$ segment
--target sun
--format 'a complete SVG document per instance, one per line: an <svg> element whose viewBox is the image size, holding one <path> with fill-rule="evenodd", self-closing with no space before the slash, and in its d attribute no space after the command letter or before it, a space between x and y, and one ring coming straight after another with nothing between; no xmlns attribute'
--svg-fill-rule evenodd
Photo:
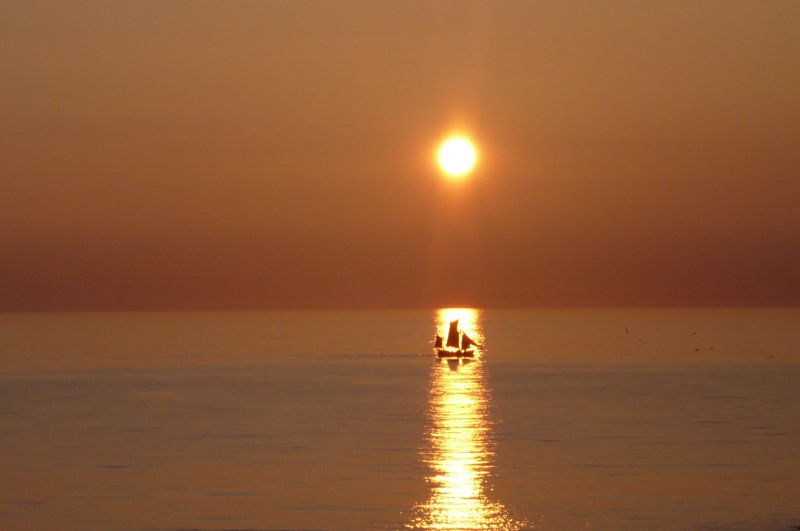
<svg viewBox="0 0 800 531"><path fill-rule="evenodd" d="M448 177L455 178L460 178L464 177L470 173L474 167L477 161L477 152L472 141L464 136L451 136L444 141L439 148L437 154L437 160L441 169Z"/></svg>

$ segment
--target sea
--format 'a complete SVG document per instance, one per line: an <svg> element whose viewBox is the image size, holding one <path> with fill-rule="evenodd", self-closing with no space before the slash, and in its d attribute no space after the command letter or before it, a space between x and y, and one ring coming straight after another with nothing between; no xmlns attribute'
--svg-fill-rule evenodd
<svg viewBox="0 0 800 531"><path fill-rule="evenodd" d="M788 530L800 527L800 308L508 310L450 308L424 311L231 312L0 314L0 530L588 530ZM434 335L444 335L455 320L459 329L477 343L473 358L438 358L433 347Z"/></svg>

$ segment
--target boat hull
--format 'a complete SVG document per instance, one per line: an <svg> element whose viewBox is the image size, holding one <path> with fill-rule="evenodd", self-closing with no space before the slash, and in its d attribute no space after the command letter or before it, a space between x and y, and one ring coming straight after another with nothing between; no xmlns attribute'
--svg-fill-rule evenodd
<svg viewBox="0 0 800 531"><path fill-rule="evenodd" d="M470 358L474 357L474 349L468 349L464 350L460 349L455 349L437 348L437 356L440 358Z"/></svg>

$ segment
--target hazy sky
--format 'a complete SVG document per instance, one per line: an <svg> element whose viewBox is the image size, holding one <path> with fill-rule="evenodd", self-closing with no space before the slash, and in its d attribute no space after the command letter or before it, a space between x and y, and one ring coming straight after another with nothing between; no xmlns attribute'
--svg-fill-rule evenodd
<svg viewBox="0 0 800 531"><path fill-rule="evenodd" d="M0 3L0 310L73 309L363 307L800 304L800 1L375 2L369 1L203 2L24 1ZM470 133L481 146L481 163L475 175L460 184L444 181L432 162L436 143L454 128Z"/></svg>

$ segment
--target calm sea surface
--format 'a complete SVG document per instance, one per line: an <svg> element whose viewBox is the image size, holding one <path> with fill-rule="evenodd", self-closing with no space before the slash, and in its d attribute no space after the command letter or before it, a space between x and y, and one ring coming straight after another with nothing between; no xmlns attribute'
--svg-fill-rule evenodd
<svg viewBox="0 0 800 531"><path fill-rule="evenodd" d="M800 309L706 310L625 310L595 310L234 313L0 314L0 530L182 529L337 530L403 529L684 530L790 530L800 525ZM430 341L453 319L482 346L471 363L435 359Z"/></svg>

